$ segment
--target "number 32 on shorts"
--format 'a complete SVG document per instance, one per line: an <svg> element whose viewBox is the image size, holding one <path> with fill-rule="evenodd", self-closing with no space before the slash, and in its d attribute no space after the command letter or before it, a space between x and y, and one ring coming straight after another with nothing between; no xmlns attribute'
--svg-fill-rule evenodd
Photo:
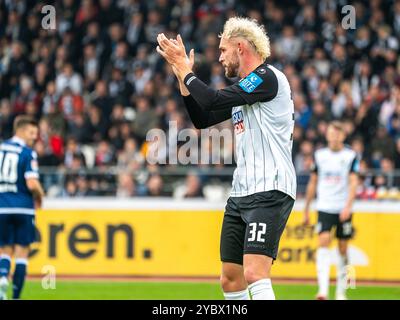
<svg viewBox="0 0 400 320"><path fill-rule="evenodd" d="M259 223L253 222L255 223L249 223L249 236L248 241L251 242L255 241L260 242L265 242L265 238L263 236L265 235L266 231L266 224L264 223Z"/></svg>

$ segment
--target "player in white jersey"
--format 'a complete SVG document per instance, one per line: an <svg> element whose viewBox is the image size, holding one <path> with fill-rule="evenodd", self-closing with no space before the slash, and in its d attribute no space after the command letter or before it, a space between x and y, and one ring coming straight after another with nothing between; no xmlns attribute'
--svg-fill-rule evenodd
<svg viewBox="0 0 400 320"><path fill-rule="evenodd" d="M359 165L356 153L344 145L346 135L341 122L335 121L328 126L327 130L326 139L329 147L320 149L315 152L315 161L314 165L307 188L304 214L305 224L309 224L310 208L311 203L317 191L317 197L316 208L318 212L318 222L316 226L316 231L319 235L319 247L316 254L316 260L318 284L319 288L317 295L317 299L324 300L328 298L331 255L329 248L331 240L331 229L335 226L338 240L339 257L337 268L337 276L336 299L341 300L346 299L346 270L348 263L347 253L348 241L353 236L352 217L352 206L356 195L356 191L358 180L358 169Z"/></svg>
<svg viewBox="0 0 400 320"><path fill-rule="evenodd" d="M279 241L293 206L296 192L296 177L291 156L294 121L294 108L289 84L284 74L265 62L270 54L269 40L263 27L254 20L234 17L228 20L220 37L220 63L224 66L226 77L241 77L239 81L221 90L214 90L202 82L193 72L194 53L192 49L188 59L182 40L178 34L177 40L165 38L164 34L159 34L157 51L168 61L179 81L180 88L188 113L196 128L206 128L228 119L232 119L236 140L237 167L234 173L231 193L227 202L221 234L221 243L220 250L222 265L221 285L226 299L245 300L250 298L250 293L253 300L275 299L270 278L271 265L277 256Z"/></svg>

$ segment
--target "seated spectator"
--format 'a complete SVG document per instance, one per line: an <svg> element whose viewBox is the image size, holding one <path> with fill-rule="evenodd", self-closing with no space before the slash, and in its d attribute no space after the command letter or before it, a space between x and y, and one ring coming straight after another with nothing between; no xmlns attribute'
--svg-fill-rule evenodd
<svg viewBox="0 0 400 320"><path fill-rule="evenodd" d="M110 145L108 141L104 140L102 140L98 145L96 150L95 157L95 165L98 166L107 166L115 164L116 157L115 156L114 151L111 145Z"/></svg>
<svg viewBox="0 0 400 320"><path fill-rule="evenodd" d="M138 170L142 165L144 161L143 157L140 152L138 148L136 140L133 138L129 138L125 141L124 145L124 149L118 154L117 165L120 167L128 168L134 170Z"/></svg>
<svg viewBox="0 0 400 320"><path fill-rule="evenodd" d="M66 143L66 147L64 157L64 166L67 168L72 168L73 164L74 157L76 158L80 158L83 167L85 167L85 159L84 155L81 151L79 145L74 137L69 137Z"/></svg>
<svg viewBox="0 0 400 320"><path fill-rule="evenodd" d="M81 174L77 176L76 183L77 189L75 195L75 196L79 197L92 196L96 196L97 194L97 192L91 189L89 183L87 175Z"/></svg>
<svg viewBox="0 0 400 320"><path fill-rule="evenodd" d="M134 180L132 176L128 173L120 173L118 177L118 183L116 191L116 197L121 198L127 198L132 197L136 195L136 185Z"/></svg>
<svg viewBox="0 0 400 320"><path fill-rule="evenodd" d="M146 185L147 187L147 196L164 196L169 195L163 190L164 188L163 181L161 176L159 175L151 175Z"/></svg>
<svg viewBox="0 0 400 320"><path fill-rule="evenodd" d="M200 178L197 174L191 173L190 172L187 176L185 181L185 185L186 189L184 194L184 198L200 198L198 197L204 198L204 196L202 188L202 183Z"/></svg>
<svg viewBox="0 0 400 320"><path fill-rule="evenodd" d="M78 96L82 93L83 85L81 76L77 73L75 72L71 63L66 63L63 67L62 71L56 78L56 91L59 95L60 94L64 93L65 89L68 87L73 95L78 95Z"/></svg>

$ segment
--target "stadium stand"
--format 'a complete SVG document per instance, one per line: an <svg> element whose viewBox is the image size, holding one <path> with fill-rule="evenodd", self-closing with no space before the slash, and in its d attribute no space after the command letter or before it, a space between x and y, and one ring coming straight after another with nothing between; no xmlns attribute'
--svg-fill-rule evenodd
<svg viewBox="0 0 400 320"><path fill-rule="evenodd" d="M215 185L229 186L233 165L200 165L150 164L147 160L150 144L145 137L150 129L158 128L168 132L170 120L180 129L193 127L184 108L173 73L155 51L157 33L162 32L173 38L179 32L188 48L194 48L196 53L196 75L216 89L230 84L218 62L218 35L226 18L235 15L249 16L264 23L274 46L270 63L284 71L290 81L295 107L296 125L294 135L293 158L298 175L299 197L304 193L315 149L321 147L328 120L339 119L345 122L349 137L347 143L355 149L361 159L362 182L357 196L361 199L399 199L400 175L400 1L351 1L356 9L356 28L347 30L339 26L343 15L339 9L350 1L313 0L245 1L231 0L177 1L159 0L81 0L45 1L56 7L57 25L55 31L41 28L43 1L5 0L0 5L0 141L12 136L12 121L19 114L29 114L40 120L40 140L36 145L44 185L49 195L59 197L113 195L120 197L143 196L211 197L227 194L224 190L215 189ZM233 154L232 144L225 144L221 157ZM217 128L230 128L229 123L222 123Z"/></svg>

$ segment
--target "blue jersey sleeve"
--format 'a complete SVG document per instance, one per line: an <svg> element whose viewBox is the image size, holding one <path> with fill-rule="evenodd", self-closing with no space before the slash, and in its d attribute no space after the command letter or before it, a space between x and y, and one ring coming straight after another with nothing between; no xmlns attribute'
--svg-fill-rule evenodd
<svg viewBox="0 0 400 320"><path fill-rule="evenodd" d="M37 155L35 151L29 150L26 154L25 158L24 159L24 175L25 179L34 178L38 179L39 177Z"/></svg>

